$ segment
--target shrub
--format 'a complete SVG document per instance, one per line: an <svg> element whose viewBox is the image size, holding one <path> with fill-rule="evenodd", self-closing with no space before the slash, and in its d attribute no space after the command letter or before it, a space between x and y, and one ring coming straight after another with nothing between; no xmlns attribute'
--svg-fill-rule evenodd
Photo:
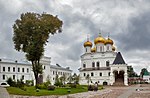
<svg viewBox="0 0 150 98"><path fill-rule="evenodd" d="M95 88L91 85L88 86L88 91L93 91L94 89Z"/></svg>
<svg viewBox="0 0 150 98"><path fill-rule="evenodd" d="M70 89L66 91L69 93L72 91Z"/></svg>
<svg viewBox="0 0 150 98"><path fill-rule="evenodd" d="M24 88L25 85L22 79L18 80L17 79L17 83L16 86L20 88Z"/></svg>
<svg viewBox="0 0 150 98"><path fill-rule="evenodd" d="M50 84L50 82L45 82L41 84L38 84L36 87L39 89L47 89Z"/></svg>
<svg viewBox="0 0 150 98"><path fill-rule="evenodd" d="M26 80L26 86L33 86L34 85L34 81L32 80Z"/></svg>
<svg viewBox="0 0 150 98"><path fill-rule="evenodd" d="M6 83L13 87L16 87L16 82L12 80L11 76L10 78L8 78L6 82L8 82Z"/></svg>
<svg viewBox="0 0 150 98"><path fill-rule="evenodd" d="M51 85L49 87L48 85L48 90L55 90L55 86Z"/></svg>
<svg viewBox="0 0 150 98"><path fill-rule="evenodd" d="M78 87L77 86L76 84L70 84L69 87L74 88Z"/></svg>

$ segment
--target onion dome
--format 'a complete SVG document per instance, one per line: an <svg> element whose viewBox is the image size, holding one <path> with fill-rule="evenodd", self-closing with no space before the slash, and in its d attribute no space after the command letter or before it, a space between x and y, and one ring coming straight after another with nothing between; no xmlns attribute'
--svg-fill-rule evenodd
<svg viewBox="0 0 150 98"><path fill-rule="evenodd" d="M113 46L112 45L112 50L115 51L117 49Z"/></svg>
<svg viewBox="0 0 150 98"><path fill-rule="evenodd" d="M105 40L100 34L99 37L97 37L94 41L95 44L102 43L106 44L105 43Z"/></svg>
<svg viewBox="0 0 150 98"><path fill-rule="evenodd" d="M84 44L84 47L88 46L92 47L92 43L90 41L86 41Z"/></svg>
<svg viewBox="0 0 150 98"><path fill-rule="evenodd" d="M96 47L95 47L91 49L91 52L96 52Z"/></svg>
<svg viewBox="0 0 150 98"><path fill-rule="evenodd" d="M111 40L108 36L108 38L105 42L105 44L109 44L113 45L113 40Z"/></svg>

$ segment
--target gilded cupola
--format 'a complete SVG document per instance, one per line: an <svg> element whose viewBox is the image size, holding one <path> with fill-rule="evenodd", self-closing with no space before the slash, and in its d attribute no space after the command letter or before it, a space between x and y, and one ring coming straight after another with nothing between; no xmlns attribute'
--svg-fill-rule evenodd
<svg viewBox="0 0 150 98"><path fill-rule="evenodd" d="M101 43L105 44L105 40L101 35L100 33L99 36L100 37L95 38L94 43L96 44Z"/></svg>

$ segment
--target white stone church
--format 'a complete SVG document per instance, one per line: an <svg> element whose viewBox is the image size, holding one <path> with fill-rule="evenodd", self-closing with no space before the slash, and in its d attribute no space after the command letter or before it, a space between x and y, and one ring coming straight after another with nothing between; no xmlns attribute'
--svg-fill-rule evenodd
<svg viewBox="0 0 150 98"><path fill-rule="evenodd" d="M89 37L87 40L84 44L85 52L82 56L81 54L81 68L79 69L80 73L80 84L87 84L87 81L86 76L89 75L90 79L90 83L93 84L96 82L101 85L128 85L128 84L127 65L124 60L120 52L117 52L114 46L114 44L113 40L108 37L107 39L103 38L100 33L98 37L94 39L94 46L91 41L90 43Z"/></svg>

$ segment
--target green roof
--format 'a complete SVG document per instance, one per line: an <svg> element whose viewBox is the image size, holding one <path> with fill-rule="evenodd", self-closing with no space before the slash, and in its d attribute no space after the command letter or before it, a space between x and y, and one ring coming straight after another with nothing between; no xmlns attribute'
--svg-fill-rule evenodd
<svg viewBox="0 0 150 98"><path fill-rule="evenodd" d="M150 75L148 71L144 71L144 75Z"/></svg>

